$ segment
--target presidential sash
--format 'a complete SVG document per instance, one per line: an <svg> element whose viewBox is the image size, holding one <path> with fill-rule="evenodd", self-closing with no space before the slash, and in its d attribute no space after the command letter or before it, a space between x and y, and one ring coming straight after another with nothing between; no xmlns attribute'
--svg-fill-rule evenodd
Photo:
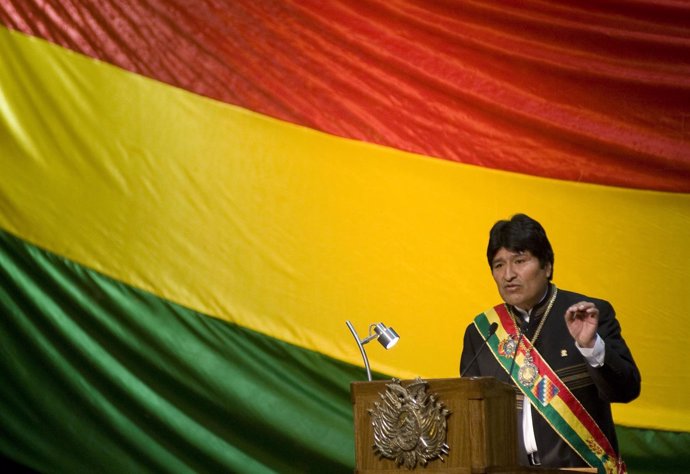
<svg viewBox="0 0 690 474"><path fill-rule="evenodd" d="M511 378L524 395L559 435L589 466L597 468L599 473L616 474L623 474L627 472L624 462L620 459L604 434L592 417L536 350L527 338L523 336L517 349L518 332L515 322L509 313L505 305L501 304L477 316L474 320L474 325L486 340L492 323L499 323L495 336L486 341L493 355L506 372L510 372L515 352L517 350ZM517 376L522 372L522 377Z"/></svg>

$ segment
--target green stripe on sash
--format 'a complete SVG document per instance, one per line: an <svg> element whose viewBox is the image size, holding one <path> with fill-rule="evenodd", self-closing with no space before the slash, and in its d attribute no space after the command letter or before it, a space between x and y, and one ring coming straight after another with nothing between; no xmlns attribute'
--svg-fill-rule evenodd
<svg viewBox="0 0 690 474"><path fill-rule="evenodd" d="M616 454L607 438L589 414L532 345L528 339L523 337L518 348L512 373L508 375L541 415L561 437L582 459L601 473L614 473L621 474L627 472L624 463ZM504 342L511 338L518 340L517 329L505 306L501 304L478 315L473 323L485 340L488 336L490 325L495 322L499 325L494 337L486 342L498 363L509 373L513 362L513 352L506 353ZM525 363L525 349L529 349L535 364L539 369L539 375L532 386L526 386L519 382L517 375ZM539 383L556 386L557 393L550 393L547 400L539 399L531 389Z"/></svg>

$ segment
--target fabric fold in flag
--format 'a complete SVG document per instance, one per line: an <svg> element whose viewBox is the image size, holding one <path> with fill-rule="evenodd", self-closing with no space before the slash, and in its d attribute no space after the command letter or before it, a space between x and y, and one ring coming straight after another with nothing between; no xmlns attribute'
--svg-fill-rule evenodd
<svg viewBox="0 0 690 474"><path fill-rule="evenodd" d="M690 48L687 37L690 8L679 3L637 2L634 9L588 1L566 6L535 2L513 5L484 1L456 5L409 0L324 2L313 0L224 0L191 7L179 0L67 2L48 2L49 6L7 0L0 22L11 28L36 36L137 73L212 98L335 135L397 148L431 157L538 176L634 188L681 192L690 192L690 171L687 116L690 105Z"/></svg>
<svg viewBox="0 0 690 474"><path fill-rule="evenodd" d="M543 223L556 250L555 283L612 301L643 377L642 396L632 404L614 406L623 455L632 471L687 464L690 374L657 370L661 359L683 368L690 363L687 351L668 337L690 329L677 308L690 307L690 219L690 143L687 139L690 74L687 6L643 1L625 8L603 3L499 5L482 1L457 6L408 0L321 3L310 0L215 1L190 7L176 0L67 2L0 0L0 347L6 381L0 392L0 452L38 470L322 472L351 472L353 439L348 383L364 378L360 355L344 323L349 319L359 331L382 320L402 336L393 351L367 346L374 372L397 378L457 377L462 332L476 313L499 300L485 258L488 228L496 221L523 211ZM544 380L535 396L546 401L554 394Z"/></svg>
<svg viewBox="0 0 690 474"><path fill-rule="evenodd" d="M361 362L343 323L349 319L359 328L384 319L403 336L402 343L377 361L374 369L402 377L443 377L456 375L461 334L468 314L497 297L484 258L486 234L496 218L524 211L543 221L560 253L555 275L561 285L606 295L615 305L646 382L642 398L633 404L617 406L617 420L647 427L681 430L689 423L681 390L669 394L659 374L644 368L661 354L670 361L687 356L675 345L635 344L654 334L658 325L677 323L674 301L685 294L686 268L668 263L690 260L685 209L690 208L690 195L632 190L550 180L458 164L331 136L188 93L92 60L34 38L4 30L2 59L13 65L11 74L0 75L14 129L0 152L1 167L13 178L4 182L1 190L5 206L0 226L26 240L125 283L202 312L353 364ZM573 232L563 209L575 216L587 216L587 233ZM596 265L594 274L582 273L577 257L586 243L586 264ZM630 273L628 265L653 251L653 258L644 258L644 272ZM654 318L640 317L640 309L654 308ZM441 335L428 337L429 328L446 327ZM689 382L679 374L681 385Z"/></svg>
<svg viewBox="0 0 690 474"><path fill-rule="evenodd" d="M18 455L17 460L40 471L154 472L302 472L306 471L343 472L353 463L352 415L349 403L349 381L365 377L363 370L207 316L123 284L0 232L0 364L4 379L0 402L3 409L0 446L5 455Z"/></svg>

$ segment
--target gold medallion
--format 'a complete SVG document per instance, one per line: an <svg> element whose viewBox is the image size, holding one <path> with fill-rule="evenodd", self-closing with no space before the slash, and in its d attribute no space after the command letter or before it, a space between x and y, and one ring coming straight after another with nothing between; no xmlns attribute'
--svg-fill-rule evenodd
<svg viewBox="0 0 690 474"><path fill-rule="evenodd" d="M520 368L518 372L518 379L520 383L524 386L529 387L533 386L539 374L538 369L533 362L531 355L527 353L523 364Z"/></svg>

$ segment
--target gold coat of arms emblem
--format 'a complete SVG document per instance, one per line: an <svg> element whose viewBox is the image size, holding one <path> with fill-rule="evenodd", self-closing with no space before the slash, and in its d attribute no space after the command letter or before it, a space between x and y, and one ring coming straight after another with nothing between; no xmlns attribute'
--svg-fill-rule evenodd
<svg viewBox="0 0 690 474"><path fill-rule="evenodd" d="M419 464L423 466L437 458L444 462L450 448L446 443L447 425L447 418L450 412L436 396L427 394L427 382L418 378L406 387L402 386L399 380L393 378L392 383L386 385L386 391L379 394L381 400L374 403L374 408L367 410L371 416L374 435L374 450L379 456L395 460L396 465L412 470Z"/></svg>

